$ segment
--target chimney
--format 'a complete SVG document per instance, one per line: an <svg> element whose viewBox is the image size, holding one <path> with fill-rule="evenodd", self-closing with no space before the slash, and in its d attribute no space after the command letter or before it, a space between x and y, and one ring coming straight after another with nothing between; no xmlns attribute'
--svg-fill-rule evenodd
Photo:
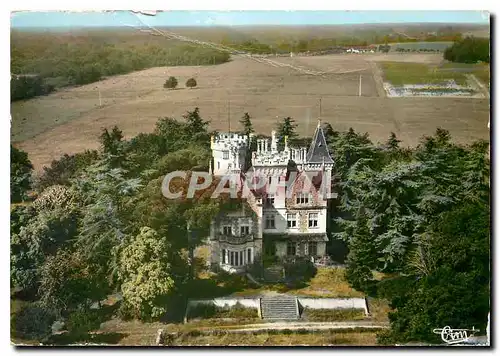
<svg viewBox="0 0 500 356"><path fill-rule="evenodd" d="M272 139L271 144L271 150L272 152L276 152L277 150L277 144L276 131L274 130L272 130L271 135Z"/></svg>
<svg viewBox="0 0 500 356"><path fill-rule="evenodd" d="M307 154L307 149L303 147L301 149L302 154L301 152L302 161L305 163Z"/></svg>

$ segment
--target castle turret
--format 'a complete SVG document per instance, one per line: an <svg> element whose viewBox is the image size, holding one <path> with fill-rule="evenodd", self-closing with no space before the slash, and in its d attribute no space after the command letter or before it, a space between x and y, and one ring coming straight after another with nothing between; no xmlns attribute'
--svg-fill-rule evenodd
<svg viewBox="0 0 500 356"><path fill-rule="evenodd" d="M211 142L212 156L214 161L213 172L214 175L221 175L233 173L239 173L244 169L246 152L248 145L248 137L244 135L240 135L235 133L225 133L223 132L211 137Z"/></svg>

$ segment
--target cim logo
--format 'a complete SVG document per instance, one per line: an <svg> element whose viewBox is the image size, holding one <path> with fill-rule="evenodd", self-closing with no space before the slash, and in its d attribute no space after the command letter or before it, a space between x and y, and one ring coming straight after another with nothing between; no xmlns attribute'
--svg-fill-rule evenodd
<svg viewBox="0 0 500 356"><path fill-rule="evenodd" d="M440 334L443 341L448 344L452 344L461 343L467 341L475 333L480 331L474 328L472 329L453 329L452 330L450 326L446 326L441 329L433 329L433 333Z"/></svg>

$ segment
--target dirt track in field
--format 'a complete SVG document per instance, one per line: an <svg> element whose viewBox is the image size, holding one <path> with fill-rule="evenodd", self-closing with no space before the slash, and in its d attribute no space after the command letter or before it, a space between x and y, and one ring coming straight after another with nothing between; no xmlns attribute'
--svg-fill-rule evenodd
<svg viewBox="0 0 500 356"><path fill-rule="evenodd" d="M322 120L330 122L335 129L345 130L352 126L355 130L369 133L373 141L384 141L393 130L406 145L416 145L421 136L432 134L438 126L449 130L458 142L469 142L478 138L488 139L489 100L485 99L453 98L388 98L380 96L380 84L374 78L374 61L395 60L430 63L439 63L442 56L430 54L375 54L353 55L338 55L311 57L271 58L275 61L326 73L322 76L305 75L288 67L280 67L240 58L221 65L201 67L160 67L109 78L100 82L60 91L50 95L12 104L12 142L27 151L37 170L65 153L72 153L98 147L97 138L102 128L118 125L127 137L153 130L158 118L167 116L179 118L187 111L197 106L205 119L211 119L211 129L228 130L228 112L230 111L232 130L239 129L238 121L244 112L249 112L257 132L268 133L274 127L278 117L292 116L298 122L300 134L312 134L319 115L319 98L322 99ZM161 86L170 74L179 79L179 90L166 90ZM188 77L195 77L200 87L193 89L183 88ZM359 78L361 74L362 78L361 96L359 96ZM101 107L99 100L99 90L101 94Z"/></svg>

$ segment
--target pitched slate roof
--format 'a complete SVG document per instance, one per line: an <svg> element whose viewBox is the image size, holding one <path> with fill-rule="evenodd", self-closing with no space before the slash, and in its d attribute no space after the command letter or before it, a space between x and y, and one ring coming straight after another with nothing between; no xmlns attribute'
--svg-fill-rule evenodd
<svg viewBox="0 0 500 356"><path fill-rule="evenodd" d="M334 162L329 153L324 133L319 122L318 121L318 125L314 134L311 144L307 153L306 158L307 163L334 163Z"/></svg>

